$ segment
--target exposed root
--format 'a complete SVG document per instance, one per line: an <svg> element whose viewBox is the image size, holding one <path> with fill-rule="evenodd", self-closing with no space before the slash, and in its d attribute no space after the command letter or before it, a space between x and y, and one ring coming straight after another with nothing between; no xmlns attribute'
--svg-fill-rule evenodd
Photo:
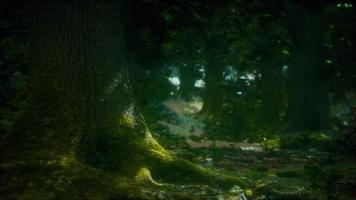
<svg viewBox="0 0 356 200"><path fill-rule="evenodd" d="M143 182L151 184L157 186L163 186L163 184L157 182L152 178L151 173L146 167L142 167L144 168L141 168L135 177L135 180L138 182L144 183Z"/></svg>

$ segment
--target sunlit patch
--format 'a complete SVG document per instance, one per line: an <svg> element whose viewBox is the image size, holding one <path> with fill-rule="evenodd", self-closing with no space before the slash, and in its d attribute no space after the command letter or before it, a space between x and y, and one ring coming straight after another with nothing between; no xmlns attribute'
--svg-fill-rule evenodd
<svg viewBox="0 0 356 200"><path fill-rule="evenodd" d="M120 122L122 124L128 126L128 127L133 128L137 125L134 114L134 104L130 104L124 112L121 117Z"/></svg>
<svg viewBox="0 0 356 200"><path fill-rule="evenodd" d="M199 88L204 88L205 87L205 83L204 80L200 79L198 80L196 80L194 84L194 87Z"/></svg>
<svg viewBox="0 0 356 200"><path fill-rule="evenodd" d="M325 59L325 63L328 64L332 64L333 63L332 60L327 59L326 61Z"/></svg>
<svg viewBox="0 0 356 200"><path fill-rule="evenodd" d="M336 5L338 6L336 7L341 8L351 8L354 6L350 3L342 3L344 4L341 3Z"/></svg>
<svg viewBox="0 0 356 200"><path fill-rule="evenodd" d="M254 81L256 77L255 74L251 73L244 73L244 75L239 76L239 79L244 80Z"/></svg>
<svg viewBox="0 0 356 200"><path fill-rule="evenodd" d="M175 113L176 116L180 123L176 124L169 121L161 120L158 123L164 126L168 127L170 133L176 135L188 138L190 136L200 136L204 133L204 129L205 125L201 120L195 119L192 114L198 114L201 110L203 105L202 101L196 100L192 101L172 100L168 100L162 103L170 110Z"/></svg>
<svg viewBox="0 0 356 200"><path fill-rule="evenodd" d="M286 55L290 55L290 53L287 49L283 49L282 52L282 54Z"/></svg>
<svg viewBox="0 0 356 200"><path fill-rule="evenodd" d="M206 74L206 72L205 65L196 65L196 67L197 67L199 72L201 73L201 77L204 78L205 78Z"/></svg>
<svg viewBox="0 0 356 200"><path fill-rule="evenodd" d="M169 77L168 79L173 85L178 86L180 85L180 81L179 77L175 76L177 77Z"/></svg>
<svg viewBox="0 0 356 200"><path fill-rule="evenodd" d="M179 87L180 83L181 83L180 80L180 73L179 68L172 66L169 67L172 71L168 78L169 82L174 85L174 86Z"/></svg>
<svg viewBox="0 0 356 200"><path fill-rule="evenodd" d="M236 69L232 66L228 66L223 73L224 79L228 81L237 81L238 77L238 73Z"/></svg>
<svg viewBox="0 0 356 200"><path fill-rule="evenodd" d="M255 80L256 76L255 75L251 73L247 73L246 76L248 80L253 80L251 81Z"/></svg>
<svg viewBox="0 0 356 200"><path fill-rule="evenodd" d="M282 67L282 71L285 72L287 72L289 68L288 65L283 65Z"/></svg>

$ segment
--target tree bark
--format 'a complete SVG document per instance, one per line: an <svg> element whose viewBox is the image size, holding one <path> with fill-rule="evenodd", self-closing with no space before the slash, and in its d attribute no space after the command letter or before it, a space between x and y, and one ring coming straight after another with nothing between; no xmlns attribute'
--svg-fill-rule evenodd
<svg viewBox="0 0 356 200"><path fill-rule="evenodd" d="M127 176L134 177L143 169L153 170L155 176L164 175L166 179L174 178L183 180L188 176L195 177L198 181L211 181L232 182L236 183L237 179L225 176L221 176L181 159L177 158L160 146L152 136L135 104L131 90L127 70L127 65L119 1L105 0L90 0L88 1L52 1L40 4L32 37L32 60L29 91L26 108L15 125L13 144L17 144L27 152L31 149L36 150L43 149L47 152L54 149L60 153L64 152L73 155L76 159L89 166L106 170L113 170ZM172 174L172 168L176 173Z"/></svg>
<svg viewBox="0 0 356 200"><path fill-rule="evenodd" d="M279 125L280 119L279 121L280 103L280 97L281 83L280 76L278 73L276 63L273 62L273 60L263 59L261 86L262 92L262 106L260 112L260 120L262 128L268 128L275 129Z"/></svg>
<svg viewBox="0 0 356 200"><path fill-rule="evenodd" d="M286 130L291 131L302 131L324 129L328 128L329 118L328 87L327 87L325 75L322 70L322 46L324 30L323 22L320 10L314 10L306 8L303 8L297 5L288 5L289 25L294 44L289 67L290 71L289 77L290 83L289 108L288 119Z"/></svg>
<svg viewBox="0 0 356 200"><path fill-rule="evenodd" d="M130 155L136 155L139 148L134 141L139 140L147 146L159 146L152 138L141 116L136 107L130 90L127 69L127 65L119 7L119 1L101 0L97 1L80 1L70 2L54 1L39 5L38 13L32 35L32 64L30 78L29 94L26 107L21 120L17 123L19 131L25 130L25 137L39 143L44 143L43 140L52 141L57 144L45 143L49 145L62 144L64 151L76 151L78 158L93 165L99 165L114 168L123 167L122 163L130 163Z"/></svg>
<svg viewBox="0 0 356 200"><path fill-rule="evenodd" d="M219 63L217 55L217 47L212 44L208 45L206 58L207 62L205 68L205 77L204 79L205 83L205 87L203 93L203 106L201 112L200 110L200 115L204 117L209 117L218 115L221 110L222 105L223 101L223 86L222 88L223 80L223 66Z"/></svg>
<svg viewBox="0 0 356 200"><path fill-rule="evenodd" d="M181 80L180 89L180 96L183 100L187 100L188 101L192 99L194 95L194 85L196 77L196 73L193 65L184 65L180 67L180 82Z"/></svg>

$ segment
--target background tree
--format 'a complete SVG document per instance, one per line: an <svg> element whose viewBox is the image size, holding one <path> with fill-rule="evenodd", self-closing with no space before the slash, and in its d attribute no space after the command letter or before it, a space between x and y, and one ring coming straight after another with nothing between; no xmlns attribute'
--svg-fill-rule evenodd
<svg viewBox="0 0 356 200"><path fill-rule="evenodd" d="M316 2L304 5L300 4L288 4L288 15L290 30L293 42L290 65L290 72L289 76L290 82L289 109L287 130L292 131L299 131L321 129L328 129L329 121L328 83L327 83L328 77L323 73L322 62L322 47L325 28L325 24L322 17L322 10Z"/></svg>

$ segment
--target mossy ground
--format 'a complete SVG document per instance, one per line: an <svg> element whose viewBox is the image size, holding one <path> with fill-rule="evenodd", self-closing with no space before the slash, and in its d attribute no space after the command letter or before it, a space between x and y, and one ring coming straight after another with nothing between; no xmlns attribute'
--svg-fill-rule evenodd
<svg viewBox="0 0 356 200"><path fill-rule="evenodd" d="M0 169L1 181L0 189L1 199L86 199L90 200L103 199L204 199L236 200L245 199L253 200L268 199L272 200L279 199L322 200L326 199L345 200L356 199L356 159L351 152L337 151L329 151L338 148L333 138L321 132L311 133L302 133L279 136L256 143L233 143L205 140L204 135L195 137L197 143L205 143L197 147L187 142L186 138L168 133L165 128L160 131L161 126L157 126L152 133L158 139L158 143L148 137L145 145L153 147L145 160L142 154L140 159L146 161L143 166L138 166L135 174L123 173L123 170L108 169L102 166L85 164L77 159L75 154L64 150L66 146L57 142L54 146L48 145L51 141L42 140L39 146L25 150L21 148L2 148ZM153 128L157 123L148 126Z"/></svg>
<svg viewBox="0 0 356 200"><path fill-rule="evenodd" d="M193 165L189 162L172 162L163 168L166 163L156 163L162 167L149 166L134 177L128 177L112 170L106 170L99 167L93 167L78 161L73 154L54 149L45 148L29 151L19 152L15 149L4 152L1 161L1 183L0 191L2 199L218 199L238 199L238 194L244 194L247 199L351 199L355 198L356 159L336 152L327 152L314 149L304 150L296 149L292 150L284 149L267 149L263 151L249 151L233 148L217 148L213 146L209 148L192 148L183 143L173 145L170 149L173 156L178 156L199 165ZM200 170L207 173L203 177Z"/></svg>

